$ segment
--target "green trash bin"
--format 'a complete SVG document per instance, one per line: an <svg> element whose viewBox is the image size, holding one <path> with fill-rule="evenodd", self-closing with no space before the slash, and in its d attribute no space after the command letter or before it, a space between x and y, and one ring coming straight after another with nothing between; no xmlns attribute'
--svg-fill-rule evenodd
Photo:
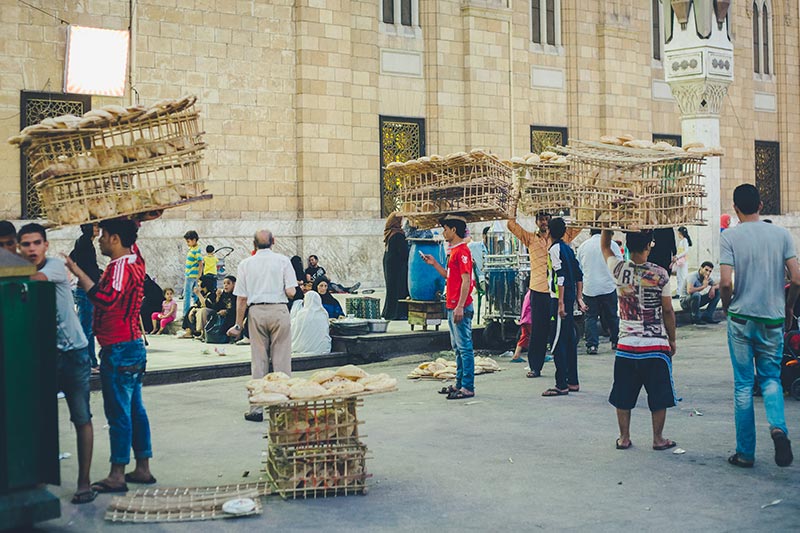
<svg viewBox="0 0 800 533"><path fill-rule="evenodd" d="M60 484L56 368L56 314L54 285L49 282L30 281L28 277L37 270L27 261L0 249L0 530L30 526L34 523L60 517L60 504L58 499L46 490L45 484Z"/></svg>

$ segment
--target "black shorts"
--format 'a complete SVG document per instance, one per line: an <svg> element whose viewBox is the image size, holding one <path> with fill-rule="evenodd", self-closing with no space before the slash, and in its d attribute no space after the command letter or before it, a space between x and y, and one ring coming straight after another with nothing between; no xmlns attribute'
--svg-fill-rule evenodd
<svg viewBox="0 0 800 533"><path fill-rule="evenodd" d="M672 382L671 365L662 357L632 358L616 355L614 367L614 382L608 401L617 408L624 410L630 410L634 408L637 402L640 391L643 385L647 393L649 410L657 411L675 406L676 400Z"/></svg>

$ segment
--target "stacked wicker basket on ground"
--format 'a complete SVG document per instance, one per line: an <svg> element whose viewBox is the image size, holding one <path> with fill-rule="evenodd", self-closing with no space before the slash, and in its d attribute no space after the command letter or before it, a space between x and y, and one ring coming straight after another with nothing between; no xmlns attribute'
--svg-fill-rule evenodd
<svg viewBox="0 0 800 533"><path fill-rule="evenodd" d="M439 219L448 214L458 214L466 217L468 222L509 218L515 212L517 195L514 189L510 163L500 160L496 155L477 149L468 153L462 152L451 154L445 157L435 155L405 162L394 162L385 167L387 171L395 174L399 179L398 200L403 215L416 227L425 229L437 226Z"/></svg>
<svg viewBox="0 0 800 533"><path fill-rule="evenodd" d="M19 145L25 150L46 216L57 225L76 224L161 210L212 197L205 190L200 167L201 154L205 146L198 123L198 114L193 108L196 98L191 96L176 100L162 101L149 108L110 106L88 112L82 117L66 116L49 119L28 128L8 141Z"/></svg>
<svg viewBox="0 0 800 533"><path fill-rule="evenodd" d="M347 397L288 403L265 407L265 413L269 419L268 444L265 470L269 481L275 491L284 498L312 498L338 495L361 494L366 493L366 461L367 447L359 440L357 408L363 404L363 400L356 397Z"/></svg>
<svg viewBox="0 0 800 533"><path fill-rule="evenodd" d="M638 147L573 140L565 147L553 148L566 159L559 165L543 162L514 164L521 179L520 189L521 193L520 205L524 213L531 215L538 211L556 212L569 208L573 224L586 227L626 230L642 230L683 225L701 225L705 193L701 173L705 156L721 155L711 150L689 151L677 148Z"/></svg>

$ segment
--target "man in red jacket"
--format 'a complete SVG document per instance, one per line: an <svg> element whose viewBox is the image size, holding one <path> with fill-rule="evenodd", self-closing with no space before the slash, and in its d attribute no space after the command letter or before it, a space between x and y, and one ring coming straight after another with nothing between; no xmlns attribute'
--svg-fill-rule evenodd
<svg viewBox="0 0 800 533"><path fill-rule="evenodd" d="M146 354L139 322L139 317L144 288L145 264L135 245L138 229L137 223L131 220L115 219L101 222L99 226L102 231L99 241L100 251L111 260L97 284L71 260L67 259L67 264L94 305L94 331L101 348L101 362L100 371L105 413L108 421L111 452L111 469L107 478L92 484L92 489L100 493L127 492L127 482L151 484L156 482L149 469L149 460L152 456L149 421L142 399L142 379L146 364ZM130 449L133 448L137 466L132 473L125 474L125 467L130 461Z"/></svg>

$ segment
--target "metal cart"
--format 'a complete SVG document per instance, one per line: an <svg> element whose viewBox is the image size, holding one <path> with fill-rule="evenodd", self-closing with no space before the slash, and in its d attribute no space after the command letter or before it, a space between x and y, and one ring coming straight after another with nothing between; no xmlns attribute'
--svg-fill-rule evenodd
<svg viewBox="0 0 800 533"><path fill-rule="evenodd" d="M516 322L520 317L523 299L529 287L530 273L530 263L527 250L513 234L496 226L487 233L487 254L484 260L484 271L486 278L486 312L484 318L483 340L488 347L501 348L516 342L519 332L519 327Z"/></svg>

